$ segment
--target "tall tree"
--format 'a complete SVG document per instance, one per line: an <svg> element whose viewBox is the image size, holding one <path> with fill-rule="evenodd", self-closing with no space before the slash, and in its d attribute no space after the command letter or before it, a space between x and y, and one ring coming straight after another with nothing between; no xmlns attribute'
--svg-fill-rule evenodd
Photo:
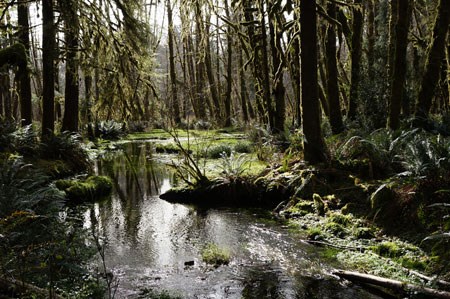
<svg viewBox="0 0 450 299"><path fill-rule="evenodd" d="M172 116L176 126L181 123L179 102L178 99L178 93L176 72L175 65L174 40L174 28L172 12L172 6L170 0L166 0L167 13L168 17L168 35L169 57L169 72L170 76L171 98L171 104Z"/></svg>
<svg viewBox="0 0 450 299"><path fill-rule="evenodd" d="M363 18L363 13L362 0L354 0L353 17L352 29L351 48L351 79L349 100L348 117L355 120L357 112L357 103L359 99L359 89L361 74L361 66L362 44Z"/></svg>
<svg viewBox="0 0 450 299"><path fill-rule="evenodd" d="M281 10L280 4L277 0L275 3L271 2L269 10L269 22L270 42L272 58L272 91L275 104L275 108L273 126L273 132L279 134L284 132L285 112L285 89L283 81L284 56L284 52L282 48L281 41L283 37L283 18L282 20L283 13Z"/></svg>
<svg viewBox="0 0 450 299"><path fill-rule="evenodd" d="M301 68L302 100L303 133L305 137L304 142L304 157L306 161L312 164L316 164L327 160L326 148L321 131L321 119L318 95L318 86L317 63L318 52L317 47L317 27L316 4L315 0L300 0L300 7L301 43Z"/></svg>
<svg viewBox="0 0 450 299"><path fill-rule="evenodd" d="M329 23L327 28L325 46L326 55L325 56L326 60L327 80L326 84L327 90L330 123L333 134L337 134L343 131L344 127L343 123L339 97L338 71L337 66L337 55L335 23ZM332 1L328 0L327 3L327 12L331 19L336 19L336 4Z"/></svg>
<svg viewBox="0 0 450 299"><path fill-rule="evenodd" d="M230 25L228 25L226 34L227 38L227 73L226 77L227 81L224 105L225 103L225 122L224 124L226 128L232 125L231 120L231 113L232 101L231 96L233 79L232 78L232 68L233 46L232 29ZM225 10L226 16L230 21L230 15L228 3L228 0L224 0Z"/></svg>
<svg viewBox="0 0 450 299"><path fill-rule="evenodd" d="M26 62L19 71L19 80L20 88L19 92L21 112L21 120L22 125L28 125L32 123L32 106L31 83L30 76ZM18 3L18 10L19 40L23 45L25 49L26 56L30 58L30 36L29 15L28 0L20 0Z"/></svg>
<svg viewBox="0 0 450 299"><path fill-rule="evenodd" d="M406 59L408 40L408 32L410 21L410 0L403 0L398 2L398 7L395 28L395 46L393 62L393 68L390 89L389 106L388 127L393 130L398 129L400 124L400 113L402 104L403 92L405 88L406 68Z"/></svg>
<svg viewBox="0 0 450 299"><path fill-rule="evenodd" d="M64 20L64 31L66 55L65 86L65 94L64 115L62 125L62 130L65 131L77 132L79 125L79 87L78 78L79 66L78 62L79 42L79 27L78 10L77 6L78 1L74 0L60 0L60 5L62 16Z"/></svg>
<svg viewBox="0 0 450 299"><path fill-rule="evenodd" d="M54 89L55 77L54 63L56 55L56 39L54 19L53 0L42 0L42 12L43 22L42 37L43 43L42 47L43 75L43 103L42 107L43 111L42 124L42 136L44 139L50 137L54 132L54 101L55 93Z"/></svg>
<svg viewBox="0 0 450 299"><path fill-rule="evenodd" d="M438 6L436 20L435 20L431 43L428 52L425 70L420 89L415 113L415 117L419 119L427 119L432 104L432 100L435 94L435 90L439 80L440 69L444 59L448 30L449 32L450 14L450 1L446 0L440 0Z"/></svg>

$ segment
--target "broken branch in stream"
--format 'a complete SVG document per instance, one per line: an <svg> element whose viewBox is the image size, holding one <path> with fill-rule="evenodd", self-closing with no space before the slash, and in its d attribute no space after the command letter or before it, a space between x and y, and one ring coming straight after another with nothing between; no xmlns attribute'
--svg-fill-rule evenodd
<svg viewBox="0 0 450 299"><path fill-rule="evenodd" d="M338 270L332 272L332 274L356 283L362 283L374 285L393 290L400 292L406 295L412 292L419 293L430 298L445 299L450 299L450 292L424 287L403 282L396 280L390 279L368 274L350 271Z"/></svg>

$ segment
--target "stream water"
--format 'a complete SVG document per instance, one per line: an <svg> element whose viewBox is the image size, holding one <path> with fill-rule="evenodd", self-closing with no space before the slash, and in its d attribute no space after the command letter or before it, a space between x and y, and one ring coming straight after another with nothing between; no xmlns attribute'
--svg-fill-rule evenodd
<svg viewBox="0 0 450 299"><path fill-rule="evenodd" d="M97 172L111 177L116 185L112 199L96 203L88 208L84 215L86 227L95 228L106 240L105 259L108 270L112 272L117 286L116 298L151 298L144 295L149 289L158 292L166 291L181 298L368 298L380 298L354 285L348 285L327 274L330 267L321 258L317 248L303 242L299 236L292 232L282 223L274 220L267 211L229 208L219 209L201 209L190 206L168 203L157 196L176 183L176 178L167 165L160 162L171 158L153 154L152 144L148 142L136 142L125 145L121 153L98 161ZM229 265L217 267L208 266L202 261L201 252L209 244L214 244L230 252L231 260Z"/></svg>

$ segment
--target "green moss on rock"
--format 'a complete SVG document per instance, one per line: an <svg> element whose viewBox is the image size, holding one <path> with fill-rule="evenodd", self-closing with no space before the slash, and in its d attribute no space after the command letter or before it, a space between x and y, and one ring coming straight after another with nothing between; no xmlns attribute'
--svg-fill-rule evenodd
<svg viewBox="0 0 450 299"><path fill-rule="evenodd" d="M78 180L59 180L55 182L55 186L60 190L64 191L68 199L73 202L78 203L96 200L107 196L111 194L112 189L113 185L111 179L105 176L91 176L82 181Z"/></svg>

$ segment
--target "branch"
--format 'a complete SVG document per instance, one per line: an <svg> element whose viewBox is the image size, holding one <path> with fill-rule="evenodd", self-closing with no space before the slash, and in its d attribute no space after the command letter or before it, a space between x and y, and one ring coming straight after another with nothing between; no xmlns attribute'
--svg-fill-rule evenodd
<svg viewBox="0 0 450 299"><path fill-rule="evenodd" d="M368 274L350 271L340 270L336 270L331 273L335 275L353 282L362 283L380 286L389 289L394 290L407 295L411 292L416 292L430 298L445 299L450 299L450 292L424 287L403 282L396 280L390 279Z"/></svg>

